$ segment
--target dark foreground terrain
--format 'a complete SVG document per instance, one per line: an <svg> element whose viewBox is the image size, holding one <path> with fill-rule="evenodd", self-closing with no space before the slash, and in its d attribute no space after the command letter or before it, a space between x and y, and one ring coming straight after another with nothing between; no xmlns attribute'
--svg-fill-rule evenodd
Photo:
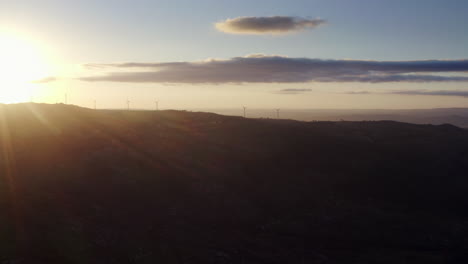
<svg viewBox="0 0 468 264"><path fill-rule="evenodd" d="M18 104L0 106L0 264L63 263L308 263L468 263L468 131L449 125L415 125L388 121L370 122L305 122L265 119L248 119L211 114L175 111L98 111L63 105Z"/></svg>

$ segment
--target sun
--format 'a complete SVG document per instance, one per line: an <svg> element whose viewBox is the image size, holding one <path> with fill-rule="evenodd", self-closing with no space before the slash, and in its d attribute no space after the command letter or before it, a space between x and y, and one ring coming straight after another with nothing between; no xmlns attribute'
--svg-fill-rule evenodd
<svg viewBox="0 0 468 264"><path fill-rule="evenodd" d="M17 34L0 30L0 103L13 103L30 101L35 94L37 87L33 82L42 78L49 76L50 72L50 68L39 48L31 41Z"/></svg>

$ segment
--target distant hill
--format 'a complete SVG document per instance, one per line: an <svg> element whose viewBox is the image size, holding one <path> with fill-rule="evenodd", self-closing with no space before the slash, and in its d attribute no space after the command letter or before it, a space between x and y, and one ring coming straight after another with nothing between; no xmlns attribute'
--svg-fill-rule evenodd
<svg viewBox="0 0 468 264"><path fill-rule="evenodd" d="M92 110L68 105L19 104L0 106L0 263L333 263L468 263L468 138L468 131L452 125L418 125L388 121L364 122L305 122L271 119L252 119L199 112L173 111L142 111Z"/></svg>
<svg viewBox="0 0 468 264"><path fill-rule="evenodd" d="M419 124L432 124L436 125L443 124L450 124L464 128L468 128L468 108L437 108L433 109L379 109L291 109L281 109L281 118L300 120L303 121L338 121L342 120L351 121L370 121L389 120ZM277 118L275 109L248 109L248 116L256 118ZM206 109L203 111L208 111L226 115L235 115L239 116L243 114L242 109Z"/></svg>

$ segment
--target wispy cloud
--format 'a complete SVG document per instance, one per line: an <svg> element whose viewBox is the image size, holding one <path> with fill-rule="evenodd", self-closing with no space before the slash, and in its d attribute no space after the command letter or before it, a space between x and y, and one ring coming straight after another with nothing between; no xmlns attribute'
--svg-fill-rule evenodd
<svg viewBox="0 0 468 264"><path fill-rule="evenodd" d="M285 88L287 89L282 89L278 91L277 91L273 93L286 94L297 94L310 92L313 90L309 88Z"/></svg>
<svg viewBox="0 0 468 264"><path fill-rule="evenodd" d="M433 90L435 91L427 90L407 90L405 91L396 91L390 92L391 94L410 95L417 95L438 96L449 96L464 97L468 97L468 91L454 90Z"/></svg>
<svg viewBox="0 0 468 264"><path fill-rule="evenodd" d="M412 61L375 61L353 60L328 60L305 58L292 58L280 56L256 55L244 56L225 60L212 59L203 61L193 62L138 63L134 62L118 64L89 64L85 66L89 69L99 68L98 72L106 72L102 75L92 75L79 78L84 81L132 82L137 83L185 83L194 84L209 83L213 84L232 83L294 83L317 82L352 82L375 83L398 82L468 82L468 60L434 60ZM454 77L453 73L460 73Z"/></svg>
<svg viewBox="0 0 468 264"><path fill-rule="evenodd" d="M371 92L367 91L351 91L347 92L344 92L344 94L359 95L367 94L371 94Z"/></svg>
<svg viewBox="0 0 468 264"><path fill-rule="evenodd" d="M58 80L58 78L57 77L49 76L51 77L47 77L40 79L32 81L32 83L38 84L45 83L53 82Z"/></svg>
<svg viewBox="0 0 468 264"><path fill-rule="evenodd" d="M399 90L397 91L383 91L379 92L361 91L353 91L341 92L341 94L361 95L370 94L375 94L386 95L390 94L403 95L413 95L436 96L445 96L464 97L468 97L468 90Z"/></svg>
<svg viewBox="0 0 468 264"><path fill-rule="evenodd" d="M299 17L283 16L272 16L270 17L241 17L229 19L215 24L215 26L218 30L226 33L235 34L284 34L292 32L302 31L302 30L315 28L327 22L322 19L308 19Z"/></svg>

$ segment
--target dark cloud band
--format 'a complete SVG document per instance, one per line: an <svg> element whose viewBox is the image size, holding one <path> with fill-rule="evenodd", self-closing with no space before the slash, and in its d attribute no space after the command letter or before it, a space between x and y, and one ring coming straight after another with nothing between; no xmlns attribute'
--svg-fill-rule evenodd
<svg viewBox="0 0 468 264"><path fill-rule="evenodd" d="M220 31L232 34L283 34L291 32L296 32L301 30L314 28L326 23L326 21L322 19L307 19L298 17L282 16L273 16L269 17L240 17L226 20L215 24L215 27Z"/></svg>
<svg viewBox="0 0 468 264"><path fill-rule="evenodd" d="M197 62L141 63L107 64L88 64L86 68L97 68L110 71L103 75L88 76L79 78L84 81L97 81L155 83L188 83L193 84L210 83L214 84L231 83L293 83L316 82L355 82L374 83L397 82L468 82L468 60L436 60L414 61L373 61L351 60L327 60L304 58L293 58L277 56L252 55L245 57L237 57L227 60L210 60ZM457 77L446 73L460 73Z"/></svg>

